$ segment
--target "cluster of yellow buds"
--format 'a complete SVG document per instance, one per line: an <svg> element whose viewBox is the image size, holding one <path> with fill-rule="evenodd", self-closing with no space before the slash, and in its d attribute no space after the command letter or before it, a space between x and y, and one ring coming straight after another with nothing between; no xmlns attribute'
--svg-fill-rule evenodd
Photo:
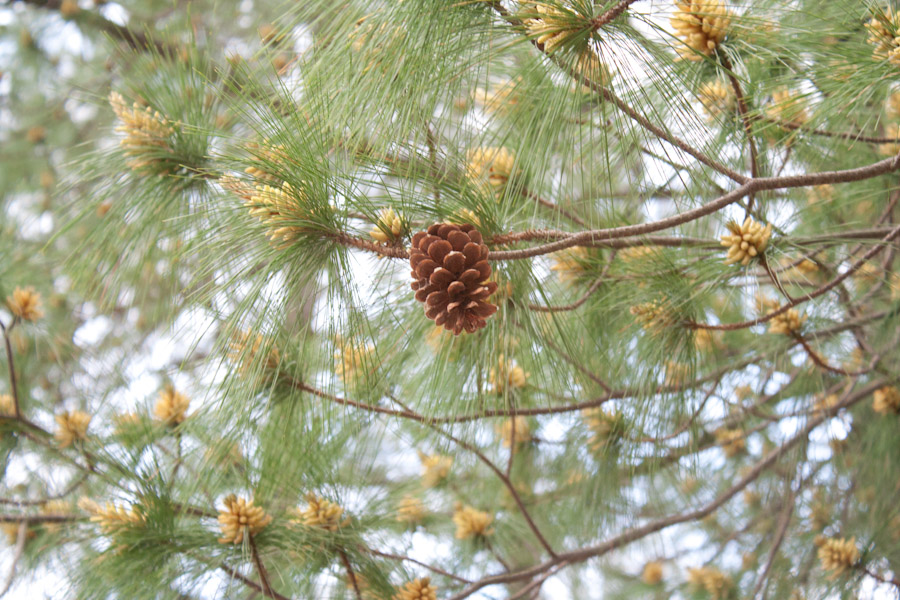
<svg viewBox="0 0 900 600"><path fill-rule="evenodd" d="M362 57L365 64L361 72L367 73L374 68L379 68L382 72L386 72L387 62L391 58L386 50L397 47L403 43L407 36L407 31L403 25L397 25L387 22L375 23L373 17L375 12L358 20L354 29L348 36L351 42L351 49ZM394 56L398 62L402 63L404 59L402 51Z"/></svg>
<svg viewBox="0 0 900 600"><path fill-rule="evenodd" d="M772 225L768 224L764 227L748 216L741 225L731 220L725 225L731 233L721 236L721 245L728 248L725 264L729 265L739 263L745 266L753 259L763 254L769 242L772 232Z"/></svg>
<svg viewBox="0 0 900 600"><path fill-rule="evenodd" d="M115 130L126 135L121 141L121 145L125 150L125 155L132 157L127 163L132 169L137 170L159 163L161 159L159 152L169 150L169 141L175 130L169 120L158 112L142 106L135 101L130 109L119 92L111 92L109 96L109 103L121 123Z"/></svg>
<svg viewBox="0 0 900 600"><path fill-rule="evenodd" d="M887 60L894 65L900 66L900 13L895 13L893 9L889 8L875 15L864 25L868 31L868 43L874 46L873 57L877 60Z"/></svg>
<svg viewBox="0 0 900 600"><path fill-rule="evenodd" d="M76 441L84 441L87 437L87 430L92 419L92 416L82 411L76 410L72 411L66 411L54 416L58 427L54 437L61 448L67 447Z"/></svg>
<svg viewBox="0 0 900 600"><path fill-rule="evenodd" d="M472 92L472 97L476 104L484 108L487 112L494 113L503 113L507 111L518 104L519 100L516 88L521 81L520 77L514 80L505 82L501 85L495 86L489 91L482 88L477 88Z"/></svg>
<svg viewBox="0 0 900 600"><path fill-rule="evenodd" d="M878 413L886 415L891 414L896 414L900 413L900 390L893 386L885 386L875 391L873 395L873 409Z"/></svg>
<svg viewBox="0 0 900 600"><path fill-rule="evenodd" d="M721 344L721 331L715 331L707 329L695 329L694 332L693 342L696 349L701 352L707 352L714 349Z"/></svg>
<svg viewBox="0 0 900 600"><path fill-rule="evenodd" d="M670 360L665 360L665 384L671 386L683 386L689 382L692 371L691 365L676 361Z"/></svg>
<svg viewBox="0 0 900 600"><path fill-rule="evenodd" d="M613 78L613 74L605 63L603 63L593 49L586 47L580 52L574 66L575 73L585 78L595 84L605 87L609 86ZM581 88L585 93L593 93L594 89L588 85L582 85Z"/></svg>
<svg viewBox="0 0 900 600"><path fill-rule="evenodd" d="M419 452L418 454L422 467L422 483L424 487L429 488L436 486L444 480L449 474L453 461L453 457L437 454L429 455Z"/></svg>
<svg viewBox="0 0 900 600"><path fill-rule="evenodd" d="M104 534L113 535L120 532L124 529L145 524L145 516L133 507L120 507L108 501L103 507L89 498L83 497L78 501L78 508L90 514L90 521L97 524Z"/></svg>
<svg viewBox="0 0 900 600"><path fill-rule="evenodd" d="M273 370L277 368L281 360L280 350L268 341L262 334L253 335L249 330L238 333L229 344L229 359L241 365L241 373L246 375L249 370L254 367L264 345L269 348L262 366L266 369Z"/></svg>
<svg viewBox="0 0 900 600"><path fill-rule="evenodd" d="M817 554L823 569L832 572L831 578L835 578L852 568L860 560L860 554L856 546L856 542L855 537L849 539L841 538L829 538L819 541Z"/></svg>
<svg viewBox="0 0 900 600"><path fill-rule="evenodd" d="M834 198L835 187L831 184L820 184L807 188L806 192L808 204L815 204L820 202L824 203L831 202Z"/></svg>
<svg viewBox="0 0 900 600"><path fill-rule="evenodd" d="M528 7L528 15L534 18L525 18L525 25L529 35L549 54L555 51L580 32L586 31L590 23L581 18L579 14L573 10L569 10L559 5L555 5L543 2L532 2Z"/></svg>
<svg viewBox="0 0 900 600"><path fill-rule="evenodd" d="M287 247L303 234L308 232L309 228L297 222L311 219L311 212L303 205L308 201L305 193L284 182L278 188L266 184L256 185L245 200L244 204L249 210L249 214L268 227L266 235L272 242L279 243L279 248ZM230 182L223 182L223 185L230 185Z"/></svg>
<svg viewBox="0 0 900 600"><path fill-rule="evenodd" d="M704 590L709 596L711 600L725 600L729 595L733 586L732 579L714 567L700 567L698 568L689 568L687 580L691 587L697 590Z"/></svg>
<svg viewBox="0 0 900 600"><path fill-rule="evenodd" d="M746 446L745 436L741 430L734 429L720 428L714 432L715 440L722 448L726 456L730 458L739 454L745 450Z"/></svg>
<svg viewBox="0 0 900 600"><path fill-rule="evenodd" d="M550 269L556 272L561 282L565 283L573 280L580 276L585 270L587 266L589 258L589 253L588 248L581 246L575 246L552 254L553 262Z"/></svg>
<svg viewBox="0 0 900 600"><path fill-rule="evenodd" d="M791 266L785 271L785 275L790 278L803 281L817 276L820 273L818 264L808 258L804 258Z"/></svg>
<svg viewBox="0 0 900 600"><path fill-rule="evenodd" d="M437 587L431 585L430 578L426 577L425 578L417 579L407 583L394 594L391 600L437 600Z"/></svg>
<svg viewBox="0 0 900 600"><path fill-rule="evenodd" d="M598 407L583 410L582 414L586 426L590 432L590 436L588 440L588 447L592 452L599 453L603 452L622 437L626 428L624 415L616 409L605 409Z"/></svg>
<svg viewBox="0 0 900 600"><path fill-rule="evenodd" d="M44 314L41 305L41 295L30 286L25 288L17 287L14 289L12 295L6 298L6 305L14 317L27 321L36 321L43 317Z"/></svg>
<svg viewBox="0 0 900 600"><path fill-rule="evenodd" d="M312 493L306 495L307 507L294 509L296 518L292 519L293 523L329 531L336 531L350 523L350 517L343 518L344 509L338 504L322 498Z"/></svg>
<svg viewBox="0 0 900 600"><path fill-rule="evenodd" d="M496 366L491 368L489 375L489 382L496 393L502 394L509 390L515 390L523 388L526 384L528 374L511 359L507 360L501 353Z"/></svg>
<svg viewBox="0 0 900 600"><path fill-rule="evenodd" d="M385 244L389 244L397 241L405 233L407 226L404 218L402 214L395 212L393 208L386 208L381 211L373 229L370 232L370 236L380 243Z"/></svg>
<svg viewBox="0 0 900 600"><path fill-rule="evenodd" d="M788 335L793 335L800 331L800 330L807 319L807 315L800 315L799 311L793 307L773 317L769 322L769 333ZM763 298L758 298L758 305L760 312L765 315L774 312L780 308L779 304L776 300Z"/></svg>
<svg viewBox="0 0 900 600"><path fill-rule="evenodd" d="M495 430L500 437L503 448L519 447L532 441L529 422L525 417L517 416L506 420L496 426Z"/></svg>
<svg viewBox="0 0 900 600"><path fill-rule="evenodd" d="M635 246L620 249L617 255L619 257L625 262L629 263L640 262L652 259L659 255L659 250L653 246L645 245Z"/></svg>
<svg viewBox="0 0 900 600"><path fill-rule="evenodd" d="M795 126L801 126L805 124L809 118L804 100L799 94L787 89L780 89L772 93L772 103L766 110L767 115L773 120L789 124Z"/></svg>
<svg viewBox="0 0 900 600"><path fill-rule="evenodd" d="M168 426L173 427L183 423L186 417L186 412L190 403L190 399L170 386L168 386L160 392L158 399L154 407L154 414L156 418Z"/></svg>
<svg viewBox="0 0 900 600"><path fill-rule="evenodd" d="M513 152L504 147L481 147L472 149L467 152L466 175L470 180L492 192L499 192L516 173L516 158Z"/></svg>
<svg viewBox="0 0 900 600"><path fill-rule="evenodd" d="M254 142L247 144L247 148L259 162L259 166L250 166L245 169L245 172L257 181L278 183L278 177L267 170L272 165L286 162L288 159L286 150L283 144L273 145L267 141L260 144Z"/></svg>
<svg viewBox="0 0 900 600"><path fill-rule="evenodd" d="M420 498L410 495L405 495L400 501L397 508L396 520L401 523L414 524L422 522L426 514L426 508L423 502Z"/></svg>
<svg viewBox="0 0 900 600"><path fill-rule="evenodd" d="M824 394L817 397L814 401L813 407L815 412L824 413L832 409L839 401L839 397L835 394Z"/></svg>
<svg viewBox="0 0 900 600"><path fill-rule="evenodd" d="M719 117L733 114L737 107L737 103L736 96L732 87L730 84L720 79L717 79L713 81L705 83L701 86L698 92L698 97L703 108L710 120L714 120Z"/></svg>
<svg viewBox="0 0 900 600"><path fill-rule="evenodd" d="M731 14L721 0L675 0L676 10L670 20L671 25L685 46L677 48L682 57L692 61L701 60L702 56L710 56L722 43L727 35L731 20Z"/></svg>
<svg viewBox="0 0 900 600"><path fill-rule="evenodd" d="M0 394L0 419L14 418L16 416L15 403L14 398L8 394Z"/></svg>
<svg viewBox="0 0 900 600"><path fill-rule="evenodd" d="M453 515L453 521L456 526L455 538L462 540L477 537L485 537L494 533L494 529L491 526L495 517L486 512L478 510L470 506L457 503Z"/></svg>
<svg viewBox="0 0 900 600"><path fill-rule="evenodd" d="M219 511L218 520L222 533L222 537L218 539L219 543L226 544L240 544L244 539L257 534L272 521L272 517L266 513L262 507L254 506L254 501L240 498L231 493L223 501L225 508Z"/></svg>
<svg viewBox="0 0 900 600"><path fill-rule="evenodd" d="M644 583L648 585L657 585L663 580L663 564L658 561L650 561L644 565L642 572L641 578Z"/></svg>
<svg viewBox="0 0 900 600"><path fill-rule="evenodd" d="M641 325L643 329L655 335L662 333L676 325L677 321L669 302L666 300L655 300L638 304L630 307L629 312L634 316L636 321Z"/></svg>
<svg viewBox="0 0 900 600"><path fill-rule="evenodd" d="M335 371L339 378L347 385L353 385L363 374L373 371L373 354L375 349L372 344L350 343L338 338L339 351L335 352Z"/></svg>

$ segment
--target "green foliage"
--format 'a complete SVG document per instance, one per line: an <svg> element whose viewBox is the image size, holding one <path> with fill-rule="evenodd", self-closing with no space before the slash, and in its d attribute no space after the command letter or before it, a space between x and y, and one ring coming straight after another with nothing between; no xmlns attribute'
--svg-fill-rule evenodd
<svg viewBox="0 0 900 600"><path fill-rule="evenodd" d="M880 2L729 2L724 38L705 44L680 37L669 20L701 2L314 0L277 6L244 0L96 3L63 20L59 3L28 0L0 10L0 156L0 289L4 368L0 379L3 524L21 590L49 569L64 597L195 598L240 596L410 599L399 590L413 579L430 577L439 598L611 598L878 597L900 587L897 406L877 411L872 392L896 385L899 279L896 264L900 94L896 63L876 53L879 22L890 31L895 19ZM435 326L409 288L411 236L441 221L474 225L488 246L497 311L480 330L455 336ZM747 265L724 265L726 223L747 219L773 227L767 247ZM234 544L219 542L229 494L254 502L272 520ZM831 577L816 554L825 538L853 539L862 558ZM92 417L87 430L61 448L54 415L79 410ZM31 285L41 295L42 318L18 317L15 295ZM188 395L190 407L169 421L172 389ZM689 18L714 16L719 3L711 0ZM653 560L663 565L658 581L643 570Z"/></svg>

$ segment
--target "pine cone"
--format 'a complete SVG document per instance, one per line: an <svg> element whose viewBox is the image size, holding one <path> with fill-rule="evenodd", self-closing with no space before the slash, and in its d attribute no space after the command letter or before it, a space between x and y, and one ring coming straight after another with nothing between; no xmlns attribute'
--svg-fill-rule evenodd
<svg viewBox="0 0 900 600"><path fill-rule="evenodd" d="M488 250L479 232L470 224L456 225L439 222L414 235L410 252L411 274L414 280L411 285L417 300L425 303L425 316L457 335L463 330L472 333L485 326L485 319L495 313L498 308L486 300L497 288L497 283L487 281L491 274L491 268L487 260Z"/></svg>

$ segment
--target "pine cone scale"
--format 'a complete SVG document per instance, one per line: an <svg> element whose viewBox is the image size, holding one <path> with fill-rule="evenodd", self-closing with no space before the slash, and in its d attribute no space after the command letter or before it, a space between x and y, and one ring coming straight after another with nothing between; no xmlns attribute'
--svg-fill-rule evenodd
<svg viewBox="0 0 900 600"><path fill-rule="evenodd" d="M412 284L416 300L424 303L425 316L457 335L464 330L471 333L486 325L485 319L495 313L497 308L486 300L497 288L497 283L488 281L492 269L487 261L488 249L480 233L471 225L457 225L442 223L432 225L424 232L419 232L413 236L410 257Z"/></svg>

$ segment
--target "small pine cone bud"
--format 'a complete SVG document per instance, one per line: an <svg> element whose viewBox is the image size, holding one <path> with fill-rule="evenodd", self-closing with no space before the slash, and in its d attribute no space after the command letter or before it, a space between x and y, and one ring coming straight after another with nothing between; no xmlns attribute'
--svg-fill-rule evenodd
<svg viewBox="0 0 900 600"><path fill-rule="evenodd" d="M525 371L512 360L508 360L501 353L496 367L492 367L489 373L489 382L493 390L497 393L502 395L508 390L514 390L523 388L526 384L528 375Z"/></svg>
<svg viewBox="0 0 900 600"><path fill-rule="evenodd" d="M727 83L719 79L703 84L698 91L698 97L703 108L710 120L714 120L719 117L725 115L733 114L737 108L737 101L732 87Z"/></svg>
<svg viewBox="0 0 900 600"><path fill-rule="evenodd" d="M643 329L654 335L661 334L677 324L675 316L668 301L664 300L654 300L652 301L631 306L629 311L641 325Z"/></svg>
<svg viewBox="0 0 900 600"><path fill-rule="evenodd" d="M160 392L159 397L154 407L154 416L168 426L176 426L182 423L186 418L186 412L189 406L190 400L187 396L177 391L174 388L168 387Z"/></svg>
<svg viewBox="0 0 900 600"><path fill-rule="evenodd" d="M81 411L76 410L69 412L67 411L54 416L59 428L55 433L55 437L60 447L62 448L70 446L74 441L84 441L87 437L87 430L93 416Z"/></svg>
<svg viewBox="0 0 900 600"><path fill-rule="evenodd" d="M537 43L542 45L545 52L550 54L563 45L570 39L581 31L585 30L585 24L575 12L547 3L535 3L528 12L535 17L525 19L525 23L529 36L532 36Z"/></svg>
<svg viewBox="0 0 900 600"><path fill-rule="evenodd" d="M247 537L256 534L266 527L272 520L271 516L266 514L262 507L254 506L254 501L236 497L232 494L224 499L225 508L219 511L218 519L222 532L222 536L218 541L223 544L239 544Z"/></svg>
<svg viewBox="0 0 900 600"><path fill-rule="evenodd" d="M500 437L501 443L504 448L511 448L514 444L516 448L524 444L530 443L533 439L531 435L530 426L526 418L521 416L508 419L500 424L496 425L495 430Z"/></svg>
<svg viewBox="0 0 900 600"><path fill-rule="evenodd" d="M727 429L718 429L714 434L717 442L721 446L727 457L733 457L745 450L746 446L745 438L743 432L739 430Z"/></svg>
<svg viewBox="0 0 900 600"><path fill-rule="evenodd" d="M687 582L696 590L703 590L709 595L712 600L723 600L729 596L733 583L730 577L713 567L701 567L697 568L688 568Z"/></svg>
<svg viewBox="0 0 900 600"><path fill-rule="evenodd" d="M499 192L517 172L515 154L511 151L504 147L482 147L470 149L467 153L466 175L472 181L490 191Z"/></svg>
<svg viewBox="0 0 900 600"><path fill-rule="evenodd" d="M892 386L886 386L875 391L873 395L873 408L876 412L884 415L895 414L900 414L900 390Z"/></svg>
<svg viewBox="0 0 900 600"><path fill-rule="evenodd" d="M599 407L583 410L582 414L586 426L590 432L588 440L588 449L595 453L603 453L620 441L626 430L627 426L624 416L616 409L606 409Z"/></svg>
<svg viewBox="0 0 900 600"><path fill-rule="evenodd" d="M841 539L831 538L823 540L818 549L818 557L823 568L828 571L832 571L831 578L836 578L851 568L859 561L860 555L856 547L855 537L849 539L839 538Z"/></svg>
<svg viewBox="0 0 900 600"><path fill-rule="evenodd" d="M796 309L792 308L772 318L769 325L769 333L788 335L792 335L799 332L807 318L807 315L801 315ZM758 302L759 310L765 314L772 313L780 308L777 301L769 299L759 298Z"/></svg>
<svg viewBox="0 0 900 600"><path fill-rule="evenodd" d="M802 126L808 121L809 117L803 99L796 93L787 89L781 89L772 93L772 103L766 110L767 115L774 120L790 124L796 126Z"/></svg>
<svg viewBox="0 0 900 600"><path fill-rule="evenodd" d="M83 497L78 501L78 507L91 515L90 521L97 524L104 534L113 535L131 527L144 524L146 520L145 516L131 507L121 507L109 502L102 506L89 498Z"/></svg>
<svg viewBox="0 0 900 600"><path fill-rule="evenodd" d="M424 487L429 488L436 486L446 478L449 474L450 469L453 463L453 458L450 456L438 455L440 454L429 455L419 452L418 455L422 465L422 483Z"/></svg>
<svg viewBox="0 0 900 600"><path fill-rule="evenodd" d="M8 394L0 394L0 419L15 418L15 405L14 398Z"/></svg>
<svg viewBox="0 0 900 600"><path fill-rule="evenodd" d="M453 516L453 521L457 528L455 535L456 538L462 540L472 538L478 536L484 537L493 534L494 530L490 525L492 524L494 517L486 512L478 510L470 506L465 506L457 504Z"/></svg>
<svg viewBox="0 0 900 600"><path fill-rule="evenodd" d="M750 260L759 256L764 252L771 236L772 230L771 224L764 227L747 216L744 222L740 225L732 221L725 225L731 233L721 237L721 245L728 248L725 265L740 263L745 266L749 264Z"/></svg>
<svg viewBox="0 0 900 600"><path fill-rule="evenodd" d="M479 232L471 225L457 225L438 223L413 236L410 254L413 281L411 285L417 300L424 303L426 316L456 335L464 330L471 334L486 325L486 319L496 312L497 307L486 300L496 291L498 283L487 281L491 274L491 268L487 260L488 250Z"/></svg>
<svg viewBox="0 0 900 600"><path fill-rule="evenodd" d="M678 48L679 53L683 58L694 61L701 60L702 56L710 56L725 39L731 20L731 15L721 0L680 0L675 2L676 10L670 20L671 25L685 46Z"/></svg>
<svg viewBox="0 0 900 600"><path fill-rule="evenodd" d="M77 0L63 0L60 5L59 8L60 15L65 19L72 19L80 12L80 8L78 4Z"/></svg>
<svg viewBox="0 0 900 600"><path fill-rule="evenodd" d="M893 9L889 8L873 16L865 25L868 32L867 42L874 46L873 58L880 61L886 60L895 65L900 65L900 40L898 36L900 32L900 13L894 13Z"/></svg>
<svg viewBox="0 0 900 600"><path fill-rule="evenodd" d="M642 577L643 582L649 585L657 585L663 580L663 566L661 562L657 561L652 561L645 564L643 569L641 579Z"/></svg>
<svg viewBox="0 0 900 600"><path fill-rule="evenodd" d="M44 313L41 307L41 295L30 286L25 288L17 287L14 289L13 294L6 299L7 306L14 316L26 321L36 321L43 317Z"/></svg>
<svg viewBox="0 0 900 600"><path fill-rule="evenodd" d="M338 504L322 498L312 493L306 495L307 509L295 509L296 518L292 522L308 527L320 528L329 531L336 531L350 523L349 517L342 519L344 509Z"/></svg>
<svg viewBox="0 0 900 600"><path fill-rule="evenodd" d="M411 495L405 495L400 501L397 508L396 519L398 522L405 523L412 525L422 522L426 514L426 507L421 499Z"/></svg>
<svg viewBox="0 0 900 600"><path fill-rule="evenodd" d="M171 122L159 112L142 106L135 101L129 109L124 98L118 92L111 92L109 96L109 103L121 123L115 130L126 135L120 143L125 150L125 155L131 157L127 164L134 170L139 170L160 163L164 152L170 150L169 142L175 131Z"/></svg>
<svg viewBox="0 0 900 600"><path fill-rule="evenodd" d="M390 244L402 237L406 230L406 225L403 215L397 212L392 208L386 208L381 211L373 229L370 232L370 236L378 242L384 244Z"/></svg>
<svg viewBox="0 0 900 600"><path fill-rule="evenodd" d="M417 579L407 583L393 596L391 600L437 600L437 588L430 583L430 578L426 577L427 578Z"/></svg>

